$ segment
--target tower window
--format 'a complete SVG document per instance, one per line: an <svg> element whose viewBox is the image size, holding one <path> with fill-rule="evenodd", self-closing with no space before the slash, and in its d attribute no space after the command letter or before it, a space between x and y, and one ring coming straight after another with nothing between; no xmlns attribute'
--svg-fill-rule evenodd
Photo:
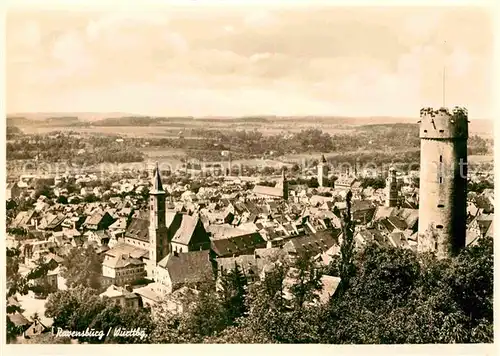
<svg viewBox="0 0 500 356"><path fill-rule="evenodd" d="M427 130L424 130L424 133L427 133Z"/></svg>
<svg viewBox="0 0 500 356"><path fill-rule="evenodd" d="M438 204L437 207L440 208L444 208L444 205L442 204Z"/></svg>
<svg viewBox="0 0 500 356"><path fill-rule="evenodd" d="M440 156L440 163L444 162L443 161L443 158L441 154Z"/></svg>
<svg viewBox="0 0 500 356"><path fill-rule="evenodd" d="M436 228L439 229L443 229L443 225L436 225Z"/></svg>
<svg viewBox="0 0 500 356"><path fill-rule="evenodd" d="M440 133L444 133L444 130L439 130Z"/></svg>
<svg viewBox="0 0 500 356"><path fill-rule="evenodd" d="M443 182L443 178L441 177L439 177L439 183L442 184Z"/></svg>

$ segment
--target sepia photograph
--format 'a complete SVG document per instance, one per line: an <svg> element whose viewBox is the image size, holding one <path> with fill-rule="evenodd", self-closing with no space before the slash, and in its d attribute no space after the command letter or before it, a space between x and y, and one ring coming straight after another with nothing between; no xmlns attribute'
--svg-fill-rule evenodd
<svg viewBox="0 0 500 356"><path fill-rule="evenodd" d="M16 350L20 344L319 344L337 345L420 344L492 344L494 340L493 308L494 160L494 18L491 6L419 6L345 5L309 2L177 2L149 5L125 0L131 6L45 6L8 8L5 18L5 248L5 343Z"/></svg>

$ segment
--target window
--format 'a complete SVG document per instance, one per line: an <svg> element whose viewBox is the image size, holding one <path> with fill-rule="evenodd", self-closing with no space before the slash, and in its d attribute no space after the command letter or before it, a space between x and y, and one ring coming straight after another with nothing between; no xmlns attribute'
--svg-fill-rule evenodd
<svg viewBox="0 0 500 356"><path fill-rule="evenodd" d="M441 154L440 156L440 163L444 162L443 161L443 158Z"/></svg>
<svg viewBox="0 0 500 356"><path fill-rule="evenodd" d="M434 248L436 251L438 247L438 243L436 242L435 242Z"/></svg>
<svg viewBox="0 0 500 356"><path fill-rule="evenodd" d="M440 208L444 208L444 205L442 204L438 204L437 207Z"/></svg>
<svg viewBox="0 0 500 356"><path fill-rule="evenodd" d="M436 228L439 229L443 229L443 225L436 225Z"/></svg>
<svg viewBox="0 0 500 356"><path fill-rule="evenodd" d="M439 130L440 133L444 133L444 130Z"/></svg>
<svg viewBox="0 0 500 356"><path fill-rule="evenodd" d="M441 177L439 177L439 183L442 184L443 182L443 178Z"/></svg>
<svg viewBox="0 0 500 356"><path fill-rule="evenodd" d="M424 133L427 133L427 130L424 130Z"/></svg>

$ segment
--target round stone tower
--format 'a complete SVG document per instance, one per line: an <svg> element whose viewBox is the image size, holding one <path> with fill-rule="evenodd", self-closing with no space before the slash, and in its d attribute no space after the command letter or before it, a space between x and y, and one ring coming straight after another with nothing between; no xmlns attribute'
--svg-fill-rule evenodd
<svg viewBox="0 0 500 356"><path fill-rule="evenodd" d="M455 254L465 245L466 227L467 171L468 118L466 109L456 108L451 113L445 108L434 110L429 108L420 110L420 137L421 141L419 205L419 223L418 250L422 252L427 251L433 251L440 258Z"/></svg>

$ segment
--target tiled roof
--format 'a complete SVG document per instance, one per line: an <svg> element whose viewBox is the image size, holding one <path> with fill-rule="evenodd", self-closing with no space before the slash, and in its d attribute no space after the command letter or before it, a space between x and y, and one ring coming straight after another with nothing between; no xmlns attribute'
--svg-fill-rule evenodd
<svg viewBox="0 0 500 356"><path fill-rule="evenodd" d="M178 211L171 209L167 209L166 212L166 227L170 227L170 226L175 219L177 217L181 215Z"/></svg>
<svg viewBox="0 0 500 356"><path fill-rule="evenodd" d="M123 296L124 297L128 299L137 298L139 297L134 293L129 291L124 288L118 286L112 285L107 288L107 290L100 294L101 297L105 297L114 298Z"/></svg>
<svg viewBox="0 0 500 356"><path fill-rule="evenodd" d="M263 238L257 231L253 233L247 233L243 235L235 236L229 238L223 239L213 240L211 244L213 250L219 257L228 256L238 255L246 253L252 253L257 248L261 248L266 246L266 242Z"/></svg>
<svg viewBox="0 0 500 356"><path fill-rule="evenodd" d="M398 212L398 216L403 219L409 228L412 228L418 221L419 214L418 209L414 209L404 208Z"/></svg>
<svg viewBox="0 0 500 356"><path fill-rule="evenodd" d="M197 225L200 221L198 217L191 216L186 214L182 214L182 219L181 224L173 236L172 241L178 243L185 245L189 245L190 242Z"/></svg>
<svg viewBox="0 0 500 356"><path fill-rule="evenodd" d="M209 225L207 229L207 232L211 233L211 239L213 240L224 239L237 236L240 236L248 233L248 231L238 228L236 228L232 226L227 224L222 224L218 225L216 224L212 224L214 225Z"/></svg>
<svg viewBox="0 0 500 356"><path fill-rule="evenodd" d="M158 285L157 283L159 282L155 282L139 288L134 288L134 293L135 293L143 297L153 301L156 302L160 302L162 299L162 295L156 292L154 288Z"/></svg>
<svg viewBox="0 0 500 356"><path fill-rule="evenodd" d="M381 246L383 246L387 245L386 239L385 238L379 230L375 229L364 229L359 232L367 242L374 242Z"/></svg>
<svg viewBox="0 0 500 356"><path fill-rule="evenodd" d="M406 229L408 227L405 221L400 219L400 218L392 216L388 216L390 217L386 218L389 222L392 225L396 228L402 231Z"/></svg>
<svg viewBox="0 0 500 356"><path fill-rule="evenodd" d="M376 208L375 207L372 201L368 200L353 200L352 205L352 211L354 212L362 210L368 210L374 208Z"/></svg>
<svg viewBox="0 0 500 356"><path fill-rule="evenodd" d="M85 225L98 225L106 214L107 213L103 211L99 209L99 210L92 213L92 215L88 216L85 222Z"/></svg>
<svg viewBox="0 0 500 356"><path fill-rule="evenodd" d="M202 251L195 251L183 253L169 254L159 263L160 267L163 267L167 269L173 286L174 285L203 282L214 278L213 267L210 257L210 253L207 249Z"/></svg>
<svg viewBox="0 0 500 356"><path fill-rule="evenodd" d="M127 227L127 219L124 217L117 219L114 223L109 226L109 229L114 229L125 230Z"/></svg>
<svg viewBox="0 0 500 356"><path fill-rule="evenodd" d="M255 185L253 191L253 193L260 195L272 196L279 197L283 197L283 191L281 188L264 186L259 185Z"/></svg>
<svg viewBox="0 0 500 356"><path fill-rule="evenodd" d="M253 275L258 275L259 271L257 267L257 263L255 255L241 255L236 257L226 257L217 259L217 266L220 272L221 270L228 272L235 268L236 264L245 276Z"/></svg>
<svg viewBox="0 0 500 356"><path fill-rule="evenodd" d="M356 178L352 177L340 177L334 182L335 187L339 186L346 187L351 187L352 185L356 180Z"/></svg>
<svg viewBox="0 0 500 356"><path fill-rule="evenodd" d="M332 231L327 230L318 232L314 234L310 234L297 237L291 239L285 244L284 249L288 252L299 254L308 253L312 254L313 256L321 253L326 251L333 246L336 242L334 237L332 234L340 235L341 231L340 229L336 229Z"/></svg>
<svg viewBox="0 0 500 356"><path fill-rule="evenodd" d="M477 221L482 236L485 236L493 223L493 220L486 220L478 218Z"/></svg>
<svg viewBox="0 0 500 356"><path fill-rule="evenodd" d="M54 229L61 225L66 218L63 214L59 214L49 221L45 229L51 230L49 229Z"/></svg>
<svg viewBox="0 0 500 356"><path fill-rule="evenodd" d="M328 302L337 289L341 281L341 278L327 275L324 275L321 277L322 289L317 292L317 293L319 297L319 301L323 304Z"/></svg>
<svg viewBox="0 0 500 356"><path fill-rule="evenodd" d="M22 326L26 326L31 324L33 322L31 322L19 312L14 312L16 313L8 314L7 315L7 316L10 320L15 325L19 327Z"/></svg>
<svg viewBox="0 0 500 356"><path fill-rule="evenodd" d="M105 258L102 264L105 266L112 268L122 268L127 267L132 265L136 266L140 266L145 264L141 261L139 259L130 257L130 255L126 254L121 254L123 255L119 255L112 258Z"/></svg>
<svg viewBox="0 0 500 356"><path fill-rule="evenodd" d="M396 215L398 211L396 207L390 207L382 206L378 206L375 213L374 220L376 221L392 216Z"/></svg>
<svg viewBox="0 0 500 356"><path fill-rule="evenodd" d="M110 256L117 257L123 254L128 254L133 258L138 258L147 257L149 254L148 250L133 246L122 242L117 244L111 249L107 251L106 250L106 255Z"/></svg>
<svg viewBox="0 0 500 356"><path fill-rule="evenodd" d="M147 242L149 241L149 231L148 233L149 225L149 220L141 219L137 218L133 218L130 223L130 224L125 232L125 237L128 237Z"/></svg>

